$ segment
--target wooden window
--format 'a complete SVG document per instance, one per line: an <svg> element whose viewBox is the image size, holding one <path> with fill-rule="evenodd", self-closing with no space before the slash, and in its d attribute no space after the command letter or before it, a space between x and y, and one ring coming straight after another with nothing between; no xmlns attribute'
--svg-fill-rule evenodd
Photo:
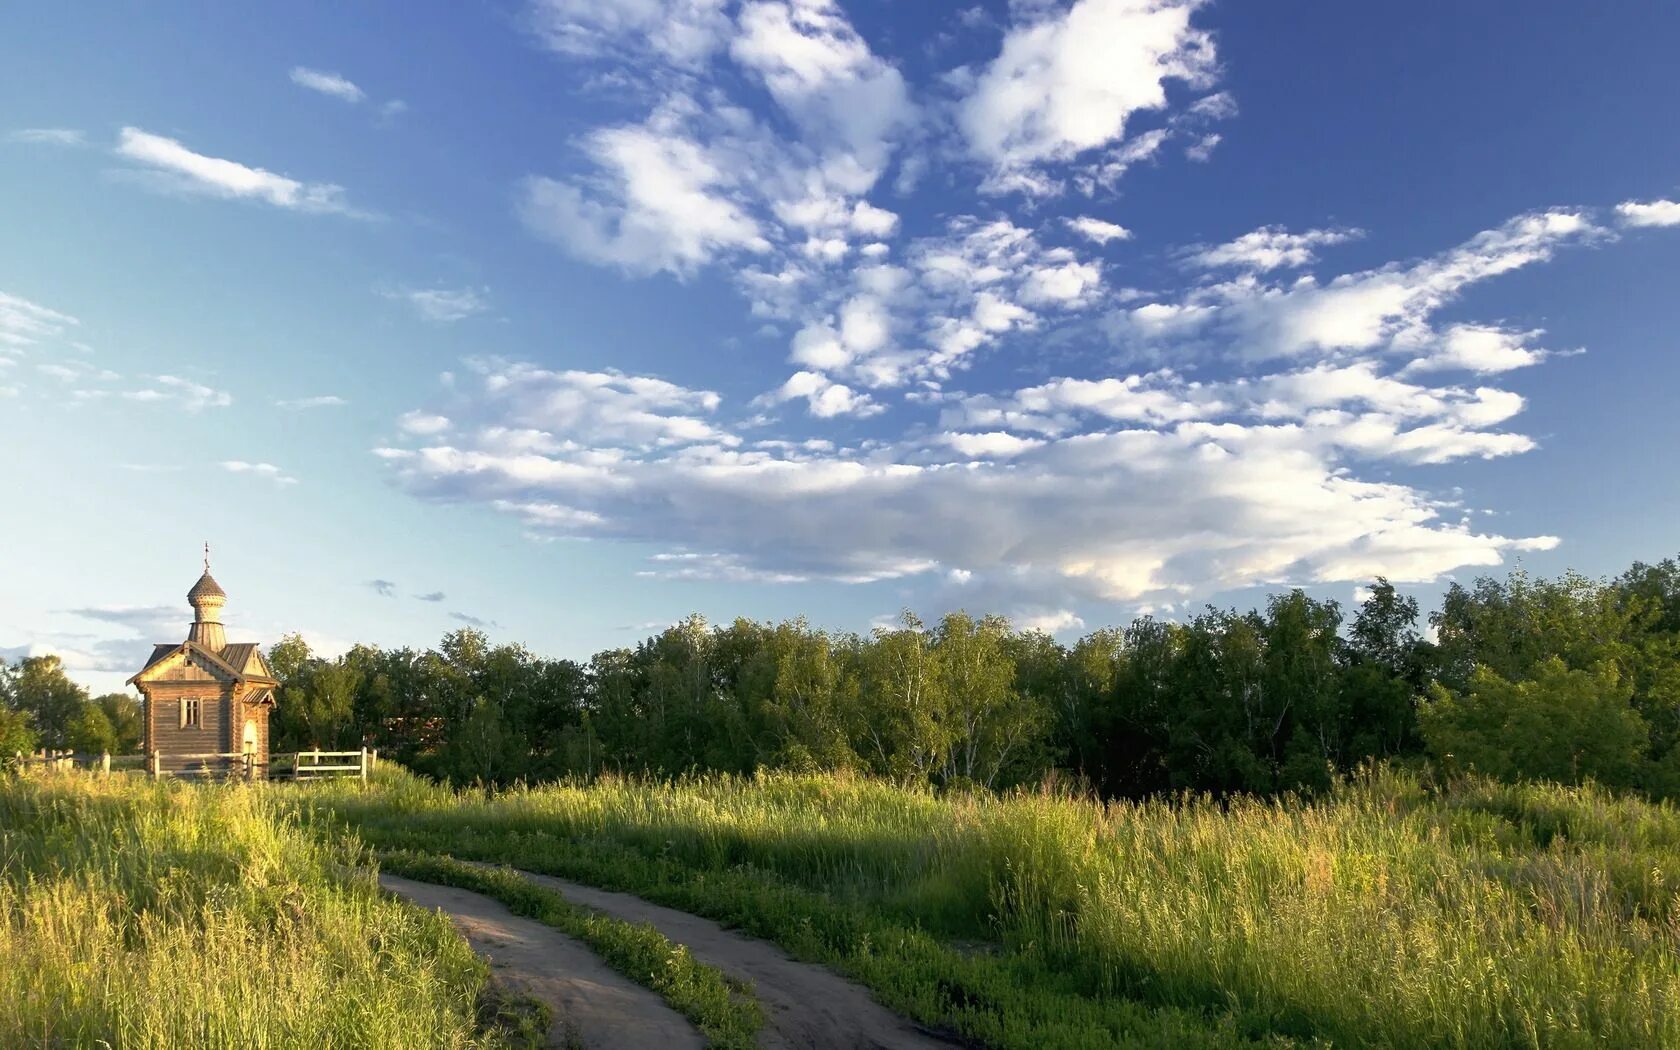
<svg viewBox="0 0 1680 1050"><path fill-rule="evenodd" d="M180 700L180 728L201 728L201 709L202 701L198 698L188 698Z"/></svg>

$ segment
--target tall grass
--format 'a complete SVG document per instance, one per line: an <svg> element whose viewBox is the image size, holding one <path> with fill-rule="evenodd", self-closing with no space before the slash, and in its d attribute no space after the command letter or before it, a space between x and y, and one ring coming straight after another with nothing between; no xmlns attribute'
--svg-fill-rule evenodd
<svg viewBox="0 0 1680 1050"><path fill-rule="evenodd" d="M365 851L353 842L327 841L302 829L263 787L198 787L69 773L0 780L0 1046L465 1048L484 1044L475 1034L475 1007L487 972L443 919L380 896Z"/></svg>
<svg viewBox="0 0 1680 1050"><path fill-rule="evenodd" d="M729 920L856 974L893 1005L997 1047L1140 1045L1165 1032L1167 1045L1227 1045L1252 1039L1401 1047L1680 1046L1680 811L1584 789L1466 783L1441 793L1398 771L1358 777L1320 801L1181 799L1109 805L1047 793L942 798L925 791L836 776L707 777L669 784L623 780L459 796L397 775L366 795L319 796L375 842L508 862L623 888Z"/></svg>

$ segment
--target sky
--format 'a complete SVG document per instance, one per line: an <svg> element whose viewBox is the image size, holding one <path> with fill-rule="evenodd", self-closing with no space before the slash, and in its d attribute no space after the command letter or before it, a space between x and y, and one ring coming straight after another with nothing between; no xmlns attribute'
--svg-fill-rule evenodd
<svg viewBox="0 0 1680 1050"><path fill-rule="evenodd" d="M1249 607L1290 586L1345 605L1381 574L1429 607L1449 583L1513 569L1605 575L1680 551L1674 391L1680 384L1680 81L1671 72L1680 6L1664 2L1435 4L1157 0L749 0L484 0L458 4L11 3L0 8L0 525L0 658L54 652L91 689L118 687L156 642L182 639L205 541L228 600L229 638L269 643L294 630L329 655L355 642L424 646L463 626L565 658L632 644L692 612L866 631L904 610L995 612L1063 639L1140 615L1187 616L1206 603Z"/></svg>

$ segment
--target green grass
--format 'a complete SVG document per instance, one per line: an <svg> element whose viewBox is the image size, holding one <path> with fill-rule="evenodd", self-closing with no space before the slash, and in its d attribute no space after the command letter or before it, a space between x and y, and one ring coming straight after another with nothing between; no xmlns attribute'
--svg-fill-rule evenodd
<svg viewBox="0 0 1680 1050"><path fill-rule="evenodd" d="M615 969L659 994L674 1008L689 1018L718 1050L747 1050L755 1046L764 1018L748 987L734 985L719 969L698 962L686 948L671 942L650 925L625 922L570 904L562 896L506 868L485 868L446 857L397 851L380 857L383 870L423 881L460 887L498 899L515 913L542 921L584 942Z"/></svg>
<svg viewBox="0 0 1680 1050"><path fill-rule="evenodd" d="M352 841L329 841L302 829L262 787L157 784L130 778L44 773L0 780L0 1046L412 1048L502 1046L518 1041L514 1032L482 1030L474 1020L488 972L442 918L385 898L377 889L369 854Z"/></svg>
<svg viewBox="0 0 1680 1050"><path fill-rule="evenodd" d="M1357 779L1317 802L1181 799L1109 806L1050 793L952 797L846 777L777 775L559 785L497 794L453 793L394 771L368 792L321 791L310 804L352 823L372 843L500 862L624 890L737 925L860 978L887 1004L988 1046L1045 1050L1059 1047L1240 1045L1650 1047L1680 1045L1680 811L1599 791L1467 782L1441 793L1400 772Z"/></svg>

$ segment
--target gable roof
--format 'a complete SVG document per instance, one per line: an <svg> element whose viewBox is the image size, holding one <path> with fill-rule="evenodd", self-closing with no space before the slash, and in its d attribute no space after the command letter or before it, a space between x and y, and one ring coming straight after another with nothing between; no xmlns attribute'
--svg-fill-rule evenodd
<svg viewBox="0 0 1680 1050"><path fill-rule="evenodd" d="M125 684L132 684L144 677L156 665L180 652L189 652L203 659L210 670L217 671L237 682L246 680L250 677L239 668L231 665L217 653L191 640L178 643L155 645L152 655L143 668L128 680Z"/></svg>
<svg viewBox="0 0 1680 1050"><path fill-rule="evenodd" d="M142 672L175 651L182 643L156 643L151 654L146 661L142 668Z"/></svg>
<svg viewBox="0 0 1680 1050"><path fill-rule="evenodd" d="M278 683L268 666L258 643L233 643L224 647L220 654L221 659L247 679Z"/></svg>
<svg viewBox="0 0 1680 1050"><path fill-rule="evenodd" d="M232 643L223 647L219 655L224 662L242 672L247 671L250 659L257 647L257 643Z"/></svg>

